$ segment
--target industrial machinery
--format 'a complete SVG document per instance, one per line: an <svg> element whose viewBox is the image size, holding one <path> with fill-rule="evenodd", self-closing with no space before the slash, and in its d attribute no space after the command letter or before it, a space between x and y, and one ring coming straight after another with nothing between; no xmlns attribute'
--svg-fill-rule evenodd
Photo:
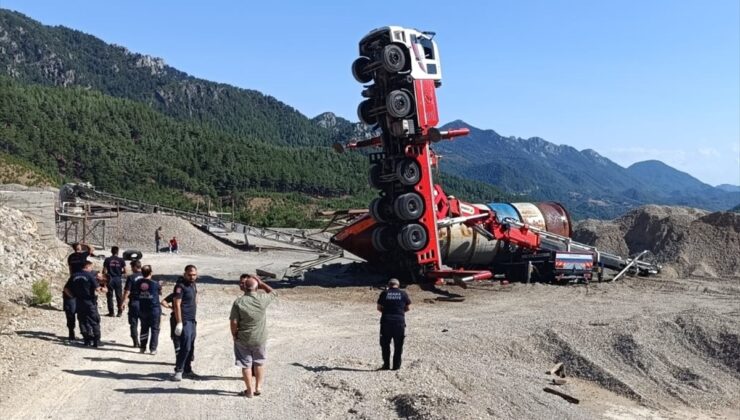
<svg viewBox="0 0 740 420"><path fill-rule="evenodd" d="M369 184L380 193L370 204L368 213L334 235L331 241L338 246L407 280L416 281L424 279L463 285L467 282L501 277L544 280L553 282L588 281L595 270L600 276L604 267L619 270L631 269L644 274L658 271L659 267L640 261L602 253L595 248L571 241L571 220L566 210L559 203L504 203L470 204L446 194L440 185L434 183L433 170L440 161L431 147L435 142L469 134L469 129L441 131L435 127L439 121L435 90L441 86L441 69L439 52L433 33L393 26L372 30L359 43L359 57L352 64L353 77L365 86L357 113L361 122L375 127L381 133L376 137L336 146L337 150L375 147L383 150L369 154L370 163Z"/></svg>

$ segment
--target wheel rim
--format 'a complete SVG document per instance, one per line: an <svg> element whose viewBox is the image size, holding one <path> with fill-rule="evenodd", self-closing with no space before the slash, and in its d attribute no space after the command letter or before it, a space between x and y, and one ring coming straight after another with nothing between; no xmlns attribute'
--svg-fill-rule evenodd
<svg viewBox="0 0 740 420"><path fill-rule="evenodd" d="M399 168L398 175L401 183L409 186L414 185L419 182L421 176L420 169L418 165L415 161L407 160L402 162Z"/></svg>
<svg viewBox="0 0 740 420"><path fill-rule="evenodd" d="M412 105L412 100L409 94L403 91L394 91L389 94L387 101L387 105L388 111L393 117L402 118L407 116L411 113Z"/></svg>
<svg viewBox="0 0 740 420"><path fill-rule="evenodd" d="M427 234L425 229L420 225L416 224L412 224L403 227L398 235L398 241L400 246L405 250L414 252L423 249L427 241Z"/></svg>
<svg viewBox="0 0 740 420"><path fill-rule="evenodd" d="M418 219L423 214L424 208L424 203L421 197L415 193L408 193L400 196L396 199L394 208L396 216L402 220L411 220Z"/></svg>
<svg viewBox="0 0 740 420"><path fill-rule="evenodd" d="M386 70L392 73L398 72L402 70L405 66L406 62L406 58L403 51L399 46L395 45L387 45L383 51L383 63Z"/></svg>

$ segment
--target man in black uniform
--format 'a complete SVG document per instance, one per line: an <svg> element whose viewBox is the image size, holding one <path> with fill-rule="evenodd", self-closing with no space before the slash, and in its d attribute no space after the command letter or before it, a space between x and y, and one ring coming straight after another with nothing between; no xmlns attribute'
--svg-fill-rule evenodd
<svg viewBox="0 0 740 420"><path fill-rule="evenodd" d="M94 256L92 249L88 247L88 251L84 251L81 243L75 243L72 245L74 252L68 256L68 263L70 275L74 275L76 273L82 271L84 265L87 260L88 256Z"/></svg>
<svg viewBox="0 0 740 420"><path fill-rule="evenodd" d="M387 370L391 368L390 363L390 346L392 340L394 347L393 362L392 369L396 370L400 369L405 335L405 313L410 310L411 301L405 291L399 289L400 282L397 279L393 278L388 281L388 288L380 294L377 303L377 310L382 313L380 321L380 344L382 353L383 363L381 370Z"/></svg>
<svg viewBox="0 0 740 420"><path fill-rule="evenodd" d="M71 274L63 289L63 309L66 315L67 327L69 331L68 340L76 340L75 332L76 318L76 299L71 293L72 288L71 285L74 277Z"/></svg>
<svg viewBox="0 0 740 420"><path fill-rule="evenodd" d="M151 355L157 355L158 340L160 328L161 307L159 299L161 287L160 283L152 279L153 270L149 264L142 267L142 274L143 278L138 281L134 287L138 290L139 302L139 316L141 323L140 346L140 352L145 354L147 347L148 342Z"/></svg>
<svg viewBox="0 0 740 420"><path fill-rule="evenodd" d="M118 308L117 315L119 318L122 314L122 306L123 302L122 297L122 277L125 273L125 259L118 257L119 248L115 246L111 248L111 256L105 259L103 265L103 274L107 275L108 281L107 288L108 286L107 298L108 316L110 317L114 316L113 297L115 293L116 308Z"/></svg>
<svg viewBox="0 0 740 420"><path fill-rule="evenodd" d="M122 311L126 306L126 302L128 299L128 320L130 327L130 333L134 347L140 347L138 327L139 319L139 310L138 289L135 287L138 281L143 277L141 271L142 264L140 260L131 261L132 274L127 277L124 289L123 302L119 310Z"/></svg>
<svg viewBox="0 0 740 420"><path fill-rule="evenodd" d="M179 337L180 345L180 350L177 354L173 380L177 381L181 381L183 376L195 377L191 364L194 359L194 343L196 336L196 319L197 297L196 278L197 280L197 268L193 265L186 265L183 276L179 279L174 288L173 304L174 308L176 322L175 335Z"/></svg>
<svg viewBox="0 0 740 420"><path fill-rule="evenodd" d="M70 283L71 289L65 288L64 292L75 297L78 319L84 340L86 346L91 345L98 348L100 344L100 318L97 306L97 297L96 292L108 292L105 288L100 286L97 278L97 274L92 272L92 262L87 261L83 266L83 269L73 275Z"/></svg>

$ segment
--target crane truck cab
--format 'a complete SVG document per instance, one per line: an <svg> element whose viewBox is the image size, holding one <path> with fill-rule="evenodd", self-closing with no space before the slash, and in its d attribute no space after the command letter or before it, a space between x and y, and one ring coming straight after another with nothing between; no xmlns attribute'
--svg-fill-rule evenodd
<svg viewBox="0 0 740 420"><path fill-rule="evenodd" d="M355 60L352 66L352 71L356 80L361 83L369 83L374 77L375 72L382 69L386 73L390 75L407 75L416 80L433 80L440 84L442 75L437 45L433 39L434 33L396 26L387 26L371 30L359 43L359 58Z"/></svg>

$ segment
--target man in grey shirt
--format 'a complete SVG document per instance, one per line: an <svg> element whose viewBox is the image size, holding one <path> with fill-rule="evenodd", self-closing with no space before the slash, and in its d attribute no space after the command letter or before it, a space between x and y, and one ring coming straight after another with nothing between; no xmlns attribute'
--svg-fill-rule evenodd
<svg viewBox="0 0 740 420"><path fill-rule="evenodd" d="M232 306L230 317L231 334L234 340L235 365L242 368L243 379L247 388L242 394L249 398L261 395L264 378L264 365L266 361L266 343L267 339L266 320L266 309L277 297L272 288L255 275L243 274L240 278L240 289L244 291L244 295L235 300ZM258 293L258 289L262 289L265 293ZM253 375L256 381L253 386Z"/></svg>

